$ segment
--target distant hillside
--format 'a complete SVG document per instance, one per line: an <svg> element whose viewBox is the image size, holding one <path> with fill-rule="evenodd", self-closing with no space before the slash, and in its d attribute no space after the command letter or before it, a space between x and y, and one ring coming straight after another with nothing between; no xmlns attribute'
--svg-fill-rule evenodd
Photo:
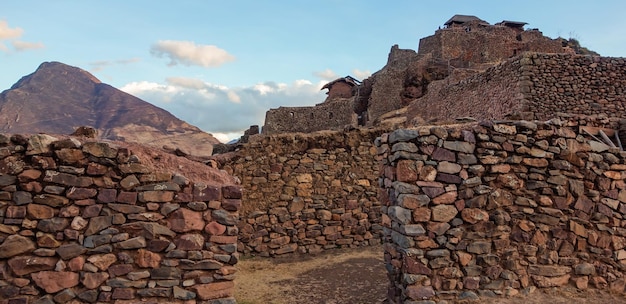
<svg viewBox="0 0 626 304"><path fill-rule="evenodd" d="M210 156L213 144L220 143L213 136L179 119L162 109L102 82L88 72L76 67L57 62L45 62L33 73L22 78L9 89L0 93L0 132L11 133L30 133L71 134L78 126L90 126L97 129L100 138L141 143L160 148L164 146L174 147L196 156Z"/></svg>

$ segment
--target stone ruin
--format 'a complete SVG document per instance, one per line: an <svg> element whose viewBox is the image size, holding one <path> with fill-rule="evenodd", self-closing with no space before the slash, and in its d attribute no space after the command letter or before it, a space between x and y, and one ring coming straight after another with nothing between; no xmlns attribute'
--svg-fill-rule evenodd
<svg viewBox="0 0 626 304"><path fill-rule="evenodd" d="M537 29L523 30L524 22L505 21L492 25L475 17L457 15L446 22L445 27L437 30L434 35L420 39L418 52L408 49L400 49L396 44L391 48L386 66L361 82L354 82L354 78L347 76L331 82L323 87L329 89L329 94L325 102L312 107L282 107L267 111L262 134L273 134L289 132L311 132L323 130L341 130L347 127L374 126L384 123L388 116L416 101L426 94L430 83L435 81L444 80L458 81L474 74L479 73L504 61L527 52L547 53L554 54L575 52L561 39L553 39L546 37Z"/></svg>
<svg viewBox="0 0 626 304"><path fill-rule="evenodd" d="M233 178L210 167L199 168L197 163L137 146L129 148L126 143L106 143L83 137L56 137L40 134L26 137L20 135L0 136L0 303L48 304L57 303L190 303L234 303L234 282L237 260L238 211L241 206L242 191ZM160 161L164 162L177 170L159 168ZM175 172L183 168L185 173Z"/></svg>

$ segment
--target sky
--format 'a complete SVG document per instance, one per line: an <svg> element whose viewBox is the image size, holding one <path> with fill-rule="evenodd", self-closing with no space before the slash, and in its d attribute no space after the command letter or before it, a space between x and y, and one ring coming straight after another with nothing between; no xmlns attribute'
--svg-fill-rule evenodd
<svg viewBox="0 0 626 304"><path fill-rule="evenodd" d="M53 0L0 0L0 91L8 89L22 77L31 73L43 62L56 61L87 70L102 81L164 109L181 119L215 136L223 142L239 137L251 125L263 126L266 110L283 106L310 106L323 102L326 95L320 88L329 81L348 75L361 80L384 67L391 47L397 43L400 48L417 50L419 39L434 34L435 30L455 14L474 15L492 24L505 20L528 22L527 28L537 28L549 37L577 38L584 46L605 56L622 57L626 55L626 0L575 1L567 0L483 1L353 0L193 0L162 1L148 0Z"/></svg>

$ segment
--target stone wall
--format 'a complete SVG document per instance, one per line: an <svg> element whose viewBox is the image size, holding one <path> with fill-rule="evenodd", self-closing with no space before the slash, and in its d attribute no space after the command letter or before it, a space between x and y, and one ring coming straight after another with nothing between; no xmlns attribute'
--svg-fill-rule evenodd
<svg viewBox="0 0 626 304"><path fill-rule="evenodd" d="M151 303L233 303L235 265L239 259L236 251L238 211L241 203L241 188L223 174L207 166L206 174L214 178L195 182L182 175L156 169L150 164L140 162L140 157L127 148L100 142L80 141L75 138L59 139L46 135L36 135L29 138L15 135L9 138L0 135L0 303L136 303L140 302Z"/></svg>
<svg viewBox="0 0 626 304"><path fill-rule="evenodd" d="M326 249L363 246L379 244L382 231L380 224L380 204L377 199L378 157L372 141L384 131L367 129L345 132L324 131L307 134L287 134L251 137L250 142L237 151L234 158L224 164L224 169L240 179L244 190L242 216L239 228L239 250L246 254L270 256L294 252L313 253Z"/></svg>
<svg viewBox="0 0 626 304"><path fill-rule="evenodd" d="M289 132L303 132L308 133L323 130L333 130L342 129L346 126L357 126L357 115L355 112L353 98L348 99L337 99L322 103L312 107L280 107L276 109L271 109L266 112L265 123L262 129L262 134L273 134Z"/></svg>
<svg viewBox="0 0 626 304"><path fill-rule="evenodd" d="M528 85L522 88L522 92L525 93L529 109L535 113L537 118L547 119L557 112L573 113L589 115L598 114L605 114L611 117L626 117L626 58L580 56L563 54L529 54L520 59L519 79Z"/></svg>
<svg viewBox="0 0 626 304"><path fill-rule="evenodd" d="M466 78L462 77L456 77L455 74L464 70L454 71L452 75L443 80L435 81L429 84L427 95L411 103L408 108L409 116L418 117L427 121L434 121L453 122L455 118L464 117L473 117L477 119L502 119L506 114L528 110L525 106L526 102L520 88L519 72L520 68L520 61L511 61L504 64L497 65L482 73L475 74Z"/></svg>
<svg viewBox="0 0 626 304"><path fill-rule="evenodd" d="M571 284L580 289L597 288L623 293L626 283L626 153L591 139L581 128L595 134L598 127L617 128L617 119L569 115L543 122L521 121L495 122L445 127L437 126L398 130L382 136L376 141L384 165L380 177L385 256L390 282L388 297L394 303L421 303L425 300L461 300L529 293L535 288L557 287Z"/></svg>
<svg viewBox="0 0 626 304"><path fill-rule="evenodd" d="M462 80L445 79L433 82L429 85L427 94L409 105L409 120L419 117L427 121L451 121L458 117L471 116L477 119L502 119L511 115L531 119L548 119L555 116L559 112L588 115L605 114L611 117L626 117L626 58L597 57L567 54L553 54L527 53L521 56L511 59L480 73Z"/></svg>
<svg viewBox="0 0 626 304"><path fill-rule="evenodd" d="M454 27L437 30L434 35L422 38L419 43L419 54L431 53L435 58L463 62L467 64L497 62L528 51L547 53L563 53L567 51L563 48L562 43L559 39L553 39L546 37L538 30L521 31L510 27L497 25L475 25L463 27Z"/></svg>

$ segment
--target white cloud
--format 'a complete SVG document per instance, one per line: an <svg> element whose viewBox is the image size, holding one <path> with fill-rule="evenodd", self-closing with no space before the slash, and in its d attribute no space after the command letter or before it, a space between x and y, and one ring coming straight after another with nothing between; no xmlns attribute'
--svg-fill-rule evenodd
<svg viewBox="0 0 626 304"><path fill-rule="evenodd" d="M120 89L163 108L179 118L202 129L214 135L223 142L241 136L250 125L263 125L266 111L283 106L311 106L324 101L325 95L320 90L322 83L313 83L307 80L297 80L290 84L271 82L267 82L245 87L229 88L225 86L208 83L198 79L179 77L173 77L167 79L165 84L150 82L131 82Z"/></svg>
<svg viewBox="0 0 626 304"><path fill-rule="evenodd" d="M236 92L232 91L228 91L227 94L228 99L232 102L236 103L240 103L241 101L241 99Z"/></svg>
<svg viewBox="0 0 626 304"><path fill-rule="evenodd" d="M166 57L170 59L169 65L172 66L179 64L190 66L195 65L206 67L218 67L225 63L235 60L235 57L219 47L212 45L197 45L192 41L161 40L151 46L151 54L158 57Z"/></svg>
<svg viewBox="0 0 626 304"><path fill-rule="evenodd" d="M366 78L367 78L373 74L368 70L364 70L364 71L357 69L353 69L352 74L353 72L354 77L362 81L363 80Z"/></svg>
<svg viewBox="0 0 626 304"><path fill-rule="evenodd" d="M18 51L23 51L33 49L39 49L44 48L44 44L40 42L35 43L19 40L17 40L23 36L24 30L18 27L10 28L6 20L0 20L0 51L8 52L11 50L4 41L10 41L11 44L14 50Z"/></svg>
<svg viewBox="0 0 626 304"><path fill-rule="evenodd" d="M0 39L4 40L5 39L13 39L20 38L24 32L22 28L17 27L13 28L10 28L6 20L0 20Z"/></svg>
<svg viewBox="0 0 626 304"><path fill-rule="evenodd" d="M141 61L141 60L142 59L134 57L136 58L123 59L113 60L104 60L88 63L92 66L91 71L95 72L100 71L108 67L118 65L126 65Z"/></svg>
<svg viewBox="0 0 626 304"><path fill-rule="evenodd" d="M335 73L335 72L330 69L327 69L323 71L314 72L313 75L323 80L331 81L336 79L340 77Z"/></svg>

